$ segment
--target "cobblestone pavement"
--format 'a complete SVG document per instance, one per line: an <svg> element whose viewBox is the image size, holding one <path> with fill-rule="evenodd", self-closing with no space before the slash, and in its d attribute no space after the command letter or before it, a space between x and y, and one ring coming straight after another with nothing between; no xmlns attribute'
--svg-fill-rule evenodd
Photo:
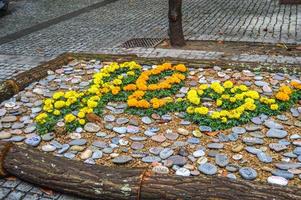
<svg viewBox="0 0 301 200"><path fill-rule="evenodd" d="M104 0L70 0L66 1L60 0L25 0L12 1L11 8L11 14L0 18L0 40L12 36L16 37L7 42L0 42L0 81L7 79L16 74L29 69L66 51L75 52L120 53L134 53L144 57L160 57L164 56L197 59L218 59L276 63L301 64L301 57L254 55L248 55L244 54L225 57L222 52L189 51L146 48L123 49L116 46L132 38L138 37L163 38L167 36L167 1L157 0L108 0L106 5L63 19L58 20L53 24L47 24L49 21L92 5L102 2ZM183 8L184 16L184 30L186 38L192 40L215 40L238 41L265 42L276 43L280 41L287 43L296 43L301 44L301 5L280 6L276 0L191 0L184 2ZM19 180L10 180L0 179L0 199L18 200L23 199L76 199L72 197L58 194L50 196L43 193L40 189ZM13 34L21 31L25 29L29 31L25 36ZM30 28L43 23L35 29Z"/></svg>
<svg viewBox="0 0 301 200"><path fill-rule="evenodd" d="M44 193L41 189L30 184L22 181L18 179L14 180L12 180L0 179L0 199L3 200L48 200L52 199L59 200L81 200L80 198L72 197L73 196L63 195L58 193L48 194Z"/></svg>

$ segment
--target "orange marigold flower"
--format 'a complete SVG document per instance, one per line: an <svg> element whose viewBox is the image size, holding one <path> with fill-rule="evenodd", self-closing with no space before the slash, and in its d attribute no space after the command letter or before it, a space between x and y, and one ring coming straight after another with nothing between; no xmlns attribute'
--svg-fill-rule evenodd
<svg viewBox="0 0 301 200"><path fill-rule="evenodd" d="M289 84L292 84L290 85L297 89L301 89L301 83L297 81L293 81Z"/></svg>
<svg viewBox="0 0 301 200"><path fill-rule="evenodd" d="M177 65L175 67L176 70L182 72L186 72L187 71L187 67L186 69L185 65L181 64Z"/></svg>
<svg viewBox="0 0 301 200"><path fill-rule="evenodd" d="M158 89L158 85L156 84L151 84L148 86L148 90L157 90Z"/></svg>
<svg viewBox="0 0 301 200"><path fill-rule="evenodd" d="M147 101L143 99L143 100L138 101L138 107L143 108L149 108L150 107L150 103Z"/></svg>
<svg viewBox="0 0 301 200"><path fill-rule="evenodd" d="M135 84L130 84L128 85L123 88L125 91L130 91L138 89L137 88Z"/></svg>
<svg viewBox="0 0 301 200"><path fill-rule="evenodd" d="M288 94L283 92L279 92L276 94L276 98L279 100L284 101L288 101L290 98Z"/></svg>
<svg viewBox="0 0 301 200"><path fill-rule="evenodd" d="M119 93L120 91L120 87L114 87L112 90L112 94L115 95Z"/></svg>
<svg viewBox="0 0 301 200"><path fill-rule="evenodd" d="M171 63L165 63L161 66L166 70L168 70L172 68L172 67Z"/></svg>
<svg viewBox="0 0 301 200"><path fill-rule="evenodd" d="M133 99L128 99L127 102L128 106L133 107L137 106L138 101L136 100L138 99L131 98Z"/></svg>
<svg viewBox="0 0 301 200"><path fill-rule="evenodd" d="M279 91L282 92L286 93L286 94L290 95L292 92L291 88L288 86L284 85L280 87Z"/></svg>

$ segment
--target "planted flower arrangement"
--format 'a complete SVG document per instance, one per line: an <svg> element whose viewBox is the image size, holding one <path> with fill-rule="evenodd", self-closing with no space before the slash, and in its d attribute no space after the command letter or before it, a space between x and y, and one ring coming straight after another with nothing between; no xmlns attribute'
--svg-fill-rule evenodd
<svg viewBox="0 0 301 200"><path fill-rule="evenodd" d="M234 179L258 180L283 185L299 185L301 176L301 125L300 121L301 111L300 103L301 97L301 88L300 77L279 73L274 74L265 72L255 73L250 71L224 70L218 67L206 69L201 68L191 69L182 64L173 65L169 63L154 66L140 65L134 62L116 63L103 63L93 60L91 61L75 61L54 72L50 72L47 78L31 85L13 99L3 103L0 109L1 123L1 139L17 142L23 142L27 144L69 159L79 159L88 164L114 165L119 164L132 167L150 167L156 173L173 173L183 176L196 176L200 174L225 176Z"/></svg>

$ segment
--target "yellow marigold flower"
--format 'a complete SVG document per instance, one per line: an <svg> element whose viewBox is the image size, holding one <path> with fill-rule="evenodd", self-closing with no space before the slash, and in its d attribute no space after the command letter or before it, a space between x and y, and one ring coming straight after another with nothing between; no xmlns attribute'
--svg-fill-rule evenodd
<svg viewBox="0 0 301 200"><path fill-rule="evenodd" d="M212 113L211 116L212 119L216 119L220 118L220 113L216 111Z"/></svg>
<svg viewBox="0 0 301 200"><path fill-rule="evenodd" d="M95 101L99 101L100 100L100 96L93 96L89 98L91 99L89 100Z"/></svg>
<svg viewBox="0 0 301 200"><path fill-rule="evenodd" d="M288 94L283 92L279 92L276 94L276 98L279 100L284 101L289 101L290 98Z"/></svg>
<svg viewBox="0 0 301 200"><path fill-rule="evenodd" d="M235 98L240 101L243 100L244 96L244 94L240 93L242 94L237 94L236 93Z"/></svg>
<svg viewBox="0 0 301 200"><path fill-rule="evenodd" d="M53 99L57 100L58 99L64 96L64 92L55 92L53 95Z"/></svg>
<svg viewBox="0 0 301 200"><path fill-rule="evenodd" d="M204 93L204 91L202 90L198 90L197 92L199 96L202 96Z"/></svg>
<svg viewBox="0 0 301 200"><path fill-rule="evenodd" d="M87 102L87 106L90 108L94 108L97 107L98 103L97 105L97 102L94 101L89 99Z"/></svg>
<svg viewBox="0 0 301 200"><path fill-rule="evenodd" d="M192 89L188 91L187 95L187 99L192 103L196 105L198 105L200 102L200 98L199 98L196 90L194 89Z"/></svg>
<svg viewBox="0 0 301 200"><path fill-rule="evenodd" d="M234 97L230 97L229 101L230 99L230 103L231 101L232 103L236 102L236 98Z"/></svg>
<svg viewBox="0 0 301 200"><path fill-rule="evenodd" d="M66 103L63 101L57 101L54 103L54 107L57 109L60 109L64 107L65 107Z"/></svg>
<svg viewBox="0 0 301 200"><path fill-rule="evenodd" d="M271 104L270 106L271 110L278 110L279 107L278 104Z"/></svg>
<svg viewBox="0 0 301 200"><path fill-rule="evenodd" d="M135 72L133 71L128 71L127 74L129 76L134 76L135 74Z"/></svg>
<svg viewBox="0 0 301 200"><path fill-rule="evenodd" d="M276 102L275 99L268 99L267 102L269 104L274 104Z"/></svg>
<svg viewBox="0 0 301 200"><path fill-rule="evenodd" d="M49 116L45 113L40 113L40 114L36 116L35 121L38 123L43 124L47 121L45 119Z"/></svg>
<svg viewBox="0 0 301 200"><path fill-rule="evenodd" d="M114 79L113 82L114 85L121 85L122 83L123 82L119 79Z"/></svg>
<svg viewBox="0 0 301 200"><path fill-rule="evenodd" d="M208 88L208 85L206 84L201 84L199 87L200 90L204 90Z"/></svg>
<svg viewBox="0 0 301 200"><path fill-rule="evenodd" d="M84 118L85 116L85 112L78 112L77 116L80 118Z"/></svg>
<svg viewBox="0 0 301 200"><path fill-rule="evenodd" d="M83 125L87 122L83 119L79 119L78 121L80 125Z"/></svg>
<svg viewBox="0 0 301 200"><path fill-rule="evenodd" d="M150 103L147 101L143 99L143 100L138 101L138 107L143 108L149 108L150 107Z"/></svg>
<svg viewBox="0 0 301 200"><path fill-rule="evenodd" d="M67 114L64 118L65 122L68 123L72 122L77 118L72 114Z"/></svg>
<svg viewBox="0 0 301 200"><path fill-rule="evenodd" d="M194 112L199 114L204 115L208 114L209 110L207 107L198 107L194 109Z"/></svg>
<svg viewBox="0 0 301 200"><path fill-rule="evenodd" d="M223 99L229 99L230 97L230 95L226 94L224 94L220 97Z"/></svg>
<svg viewBox="0 0 301 200"><path fill-rule="evenodd" d="M53 103L53 100L49 98L48 98L44 100L44 104L47 105L49 105Z"/></svg>
<svg viewBox="0 0 301 200"><path fill-rule="evenodd" d="M226 117L222 117L221 119L222 123L226 123L228 121Z"/></svg>
<svg viewBox="0 0 301 200"><path fill-rule="evenodd" d="M243 85L239 85L239 89L242 91L247 91L248 89L248 87L247 86L242 84Z"/></svg>
<svg viewBox="0 0 301 200"><path fill-rule="evenodd" d="M223 83L224 88L227 88L228 89L233 87L233 85L232 81L227 81Z"/></svg>
<svg viewBox="0 0 301 200"><path fill-rule="evenodd" d="M53 113L53 114L57 116L61 114L62 113L58 110L54 110Z"/></svg>
<svg viewBox="0 0 301 200"><path fill-rule="evenodd" d="M186 111L189 115L190 114L194 113L194 108L192 106L188 106L190 107L187 107Z"/></svg>
<svg viewBox="0 0 301 200"><path fill-rule="evenodd" d="M247 96L253 99L259 99L260 97L258 92L253 90L249 90L251 91L246 92L246 96Z"/></svg>
<svg viewBox="0 0 301 200"><path fill-rule="evenodd" d="M225 117L223 116L228 116L229 114L230 113L226 110L221 110L220 112L220 116Z"/></svg>
<svg viewBox="0 0 301 200"><path fill-rule="evenodd" d="M223 102L221 101L223 100L218 99L217 98L216 103L217 106L221 106Z"/></svg>
<svg viewBox="0 0 301 200"><path fill-rule="evenodd" d="M176 99L176 102L180 102L185 100L184 99L179 97L179 98Z"/></svg>

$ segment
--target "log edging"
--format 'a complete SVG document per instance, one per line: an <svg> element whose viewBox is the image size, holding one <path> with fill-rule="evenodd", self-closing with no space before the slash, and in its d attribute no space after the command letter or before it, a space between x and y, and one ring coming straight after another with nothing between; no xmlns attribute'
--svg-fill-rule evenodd
<svg viewBox="0 0 301 200"><path fill-rule="evenodd" d="M109 200L118 199L149 200L166 199L170 200L175 199L217 199L238 200L245 199L249 200L260 199L294 200L301 199L301 192L300 188L294 187L284 187L251 181L246 181L232 180L224 177L212 176L185 177L172 175L164 175L156 174L146 168L107 167L98 165L87 165L82 162L54 156L48 153L43 152L26 145L18 145L5 142L0 142L0 152L1 162L6 174L13 175L25 181L60 192L71 194L90 199L104 199Z"/></svg>

